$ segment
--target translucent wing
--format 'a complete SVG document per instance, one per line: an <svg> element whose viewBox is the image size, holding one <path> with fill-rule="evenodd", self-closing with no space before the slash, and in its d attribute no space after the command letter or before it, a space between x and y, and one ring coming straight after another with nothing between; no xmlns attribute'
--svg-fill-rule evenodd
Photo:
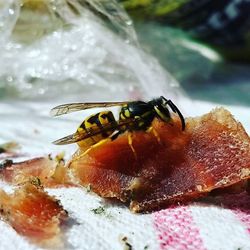
<svg viewBox="0 0 250 250"><path fill-rule="evenodd" d="M119 129L121 127L130 123L138 122L137 121L141 119L139 118L136 118L132 119L127 119L123 121L115 122L104 125L103 126L102 128L97 127L99 126L93 127L91 127L85 131L77 132L73 134L67 136L53 142L53 144L59 145L63 145L68 144L75 143L79 141L83 140L95 135L100 134L106 131Z"/></svg>
<svg viewBox="0 0 250 250"><path fill-rule="evenodd" d="M60 105L55 107L50 111L50 115L53 116L58 116L73 112L74 112L87 109L101 107L108 107L124 105L125 104L129 102L100 102L98 103L73 103Z"/></svg>
<svg viewBox="0 0 250 250"><path fill-rule="evenodd" d="M82 133L77 132L73 134L72 134L57 140L53 142L53 144L58 145L64 145L74 143L84 139L84 138L88 138L85 136L88 134Z"/></svg>

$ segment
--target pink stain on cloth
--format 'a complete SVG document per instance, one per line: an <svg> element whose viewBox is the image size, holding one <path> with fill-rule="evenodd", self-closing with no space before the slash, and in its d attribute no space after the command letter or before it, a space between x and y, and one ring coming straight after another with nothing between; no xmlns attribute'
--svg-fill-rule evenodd
<svg viewBox="0 0 250 250"><path fill-rule="evenodd" d="M229 208L241 222L244 226L250 237L250 195L244 192L243 193L234 195L227 195L221 198L221 200L220 200L224 207Z"/></svg>
<svg viewBox="0 0 250 250"><path fill-rule="evenodd" d="M199 229L194 222L191 212L187 207L182 206L178 207L174 207L157 212L153 214L154 220L154 226L155 226L160 244L160 250L170 249L178 250L195 249L203 250L207 249L203 246L203 242L199 232Z"/></svg>
<svg viewBox="0 0 250 250"><path fill-rule="evenodd" d="M246 213L240 210L237 210L233 212L235 213L235 214L241 222L245 225L246 229L250 236L250 213Z"/></svg>
<svg viewBox="0 0 250 250"><path fill-rule="evenodd" d="M203 234L200 232L206 228L206 230L214 230L210 235L219 233L223 228L217 228L211 229L211 225L216 224L217 217L212 218L214 211L211 210L211 214L206 215L211 218L210 225L205 224L206 219L202 224L202 218L194 218L195 214L193 216L191 207L187 206L174 206L161 211L153 213L153 222L158 240L160 250L212 250L214 245L220 245L221 249L234 249L230 247L228 248L225 243L220 241L218 237L210 237ZM245 245L245 247L239 249L245 250L250 250L250 197L247 193L243 193L236 195L228 195L221 197L215 197L209 204L205 203L200 203L199 210L206 209L207 214L208 212L209 206L218 207L222 213L228 214L228 212L231 212L236 222L238 222L245 233L244 238L242 235L242 243L249 235L249 244ZM235 221L228 221L224 224L233 228ZM234 235L228 235L228 238L238 237L239 233ZM198 219L201 223L196 223ZM210 238L203 239L204 236ZM205 216L204 212L200 214ZM218 219L224 220L223 217ZM240 238L237 242L241 242Z"/></svg>

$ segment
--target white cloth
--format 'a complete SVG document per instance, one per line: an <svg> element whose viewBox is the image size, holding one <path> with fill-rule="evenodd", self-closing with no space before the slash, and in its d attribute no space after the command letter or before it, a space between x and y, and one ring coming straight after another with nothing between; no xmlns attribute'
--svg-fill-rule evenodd
<svg viewBox="0 0 250 250"><path fill-rule="evenodd" d="M237 203L233 211L230 206L230 202L226 201L224 208L213 203L207 204L193 203L189 206L171 208L152 214L143 215L139 214L132 214L125 206L118 204L112 204L92 193L88 193L85 189L73 188L48 189L49 193L55 195L69 213L71 220L65 231L65 249L84 249L88 250L105 249L125 249L121 237L127 237L127 242L136 250L150 249L184 250L188 249L201 250L205 249L210 250L250 250L250 197L245 196L234 197L230 199ZM48 114L53 104L16 102L0 103L0 142L17 141L22 147L21 152L26 154L24 158L45 155L51 153L55 154L65 150L68 158L74 151L77 146L55 146L50 142L73 132L83 118L83 114L77 113L59 118L51 118ZM28 239L19 235L5 222L0 221L0 249L20 250L40 249L35 245L30 243ZM180 104L184 109L186 115L194 116L209 112L215 105L210 103L194 102L190 103L184 99ZM249 120L250 108L238 107L228 107L235 117L242 122L249 134L250 130L250 124ZM96 214L91 210L104 205L105 212L101 214ZM6 184L1 183L1 187L7 188ZM83 113L88 115L92 110Z"/></svg>

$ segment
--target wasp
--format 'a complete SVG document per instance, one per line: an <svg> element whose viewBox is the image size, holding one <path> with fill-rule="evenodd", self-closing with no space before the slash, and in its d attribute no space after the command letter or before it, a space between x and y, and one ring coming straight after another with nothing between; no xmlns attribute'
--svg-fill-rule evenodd
<svg viewBox="0 0 250 250"><path fill-rule="evenodd" d="M119 120L117 121L111 111L103 111L90 116L83 121L75 133L55 141L54 144L60 145L73 143L77 143L82 148L90 147L101 142L103 140L108 138L115 139L118 135L127 131L131 132L141 130L147 130L150 126L154 118L157 117L168 123L171 119L170 109L179 116L182 126L183 131L185 128L185 120L181 112L171 100L168 100L162 96L147 102L141 101L119 102L86 103L75 103L65 104L54 107L51 111L51 116L58 116L77 111L93 108L97 108L101 107L103 108L117 106L121 106L119 114ZM131 135L129 138L129 144L134 152Z"/></svg>

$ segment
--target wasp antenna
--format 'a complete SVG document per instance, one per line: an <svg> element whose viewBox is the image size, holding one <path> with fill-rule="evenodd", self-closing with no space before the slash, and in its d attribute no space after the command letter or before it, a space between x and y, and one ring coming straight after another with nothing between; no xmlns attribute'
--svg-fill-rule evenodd
<svg viewBox="0 0 250 250"><path fill-rule="evenodd" d="M167 100L167 104L169 105L173 112L177 113L181 121L182 127L183 132L185 129L185 120L182 114L175 104L170 100Z"/></svg>

